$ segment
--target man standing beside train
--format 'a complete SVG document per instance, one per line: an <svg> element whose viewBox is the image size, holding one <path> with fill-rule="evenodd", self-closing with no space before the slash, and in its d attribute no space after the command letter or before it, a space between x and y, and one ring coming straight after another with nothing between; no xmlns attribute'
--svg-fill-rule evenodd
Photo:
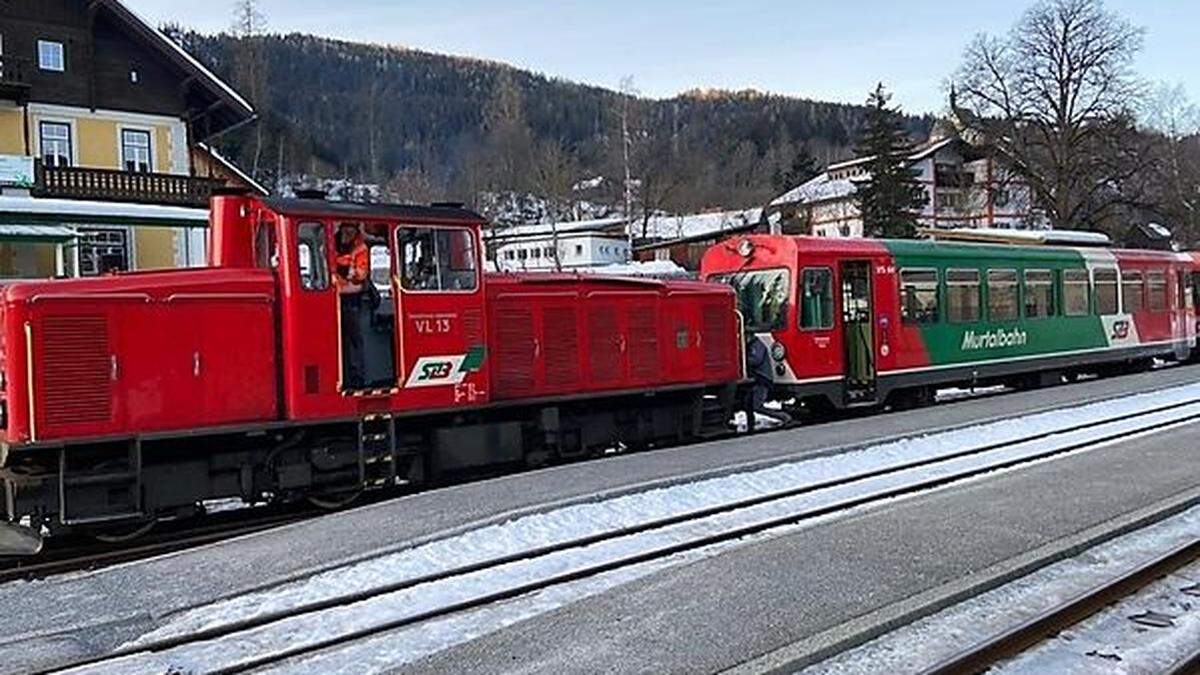
<svg viewBox="0 0 1200 675"><path fill-rule="evenodd" d="M745 354L747 366L747 373L751 381L751 388L746 392L745 410L748 431L754 431L756 427L756 417L761 416L778 423L779 426L786 426L792 423L792 417L781 410L770 409L765 406L774 382L773 366L769 351L763 341L751 332L745 334Z"/></svg>
<svg viewBox="0 0 1200 675"><path fill-rule="evenodd" d="M343 345L343 388L349 390L361 388L365 385L364 378L362 319L365 292L370 272L370 254L362 233L357 225L343 224L338 230L336 242L336 284L339 292L341 328Z"/></svg>

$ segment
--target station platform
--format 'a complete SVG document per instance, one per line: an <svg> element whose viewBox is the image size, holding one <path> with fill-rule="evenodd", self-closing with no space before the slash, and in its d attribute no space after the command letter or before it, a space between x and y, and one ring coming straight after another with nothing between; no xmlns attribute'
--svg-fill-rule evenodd
<svg viewBox="0 0 1200 675"><path fill-rule="evenodd" d="M417 671L478 670L505 650L504 661L523 671L618 670L654 663L658 672L709 670L738 666L833 630L871 607L881 608L1174 496L1200 485L1200 463L1183 461L1199 443L1200 434L1190 429L1147 439L1138 447L1099 451L898 503L895 507L808 529L802 534L749 546L685 568L672 570L535 619L415 664ZM566 465L418 494L174 555L65 578L0 586L0 602L9 617L19 617L0 639L0 673L50 667L62 659L102 653L153 628L166 613L369 556L550 508L781 462L887 440L1200 381L1200 366L1187 366L1054 388L959 401L924 409L821 424L755 436ZM696 640L708 644L706 654L691 653ZM737 640L728 629L739 625Z"/></svg>

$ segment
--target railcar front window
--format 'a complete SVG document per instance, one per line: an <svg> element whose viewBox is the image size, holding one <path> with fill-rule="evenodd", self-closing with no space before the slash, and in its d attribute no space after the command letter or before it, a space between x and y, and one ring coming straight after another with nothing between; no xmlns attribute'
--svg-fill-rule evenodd
<svg viewBox="0 0 1200 675"><path fill-rule="evenodd" d="M1026 270L1024 274L1025 288L1025 317L1030 318L1046 318L1055 314L1053 272L1049 270Z"/></svg>
<svg viewBox="0 0 1200 675"><path fill-rule="evenodd" d="M713 280L730 285L734 289L738 299L739 308L745 320L746 329L753 332L765 332L786 329L791 285L790 272L784 268L775 270L759 270L716 276Z"/></svg>
<svg viewBox="0 0 1200 675"><path fill-rule="evenodd" d="M937 269L922 270L907 269L901 271L901 309L903 322L911 324L933 324L939 320L939 282Z"/></svg>
<svg viewBox="0 0 1200 675"><path fill-rule="evenodd" d="M321 291L329 288L329 273L327 257L326 228L324 224L318 223L304 223L298 227L298 237L297 254L301 287L306 290Z"/></svg>
<svg viewBox="0 0 1200 675"><path fill-rule="evenodd" d="M971 270L951 269L946 272L947 294L947 319L953 323L967 323L980 321L981 316L980 285L980 274L978 270Z"/></svg>
<svg viewBox="0 0 1200 675"><path fill-rule="evenodd" d="M1118 300L1119 292L1118 276L1115 269L1097 269L1094 276L1095 282L1096 311L1099 315L1106 316L1116 315L1119 311L1119 304Z"/></svg>
<svg viewBox="0 0 1200 675"><path fill-rule="evenodd" d="M1090 314L1089 288L1089 278L1087 270L1079 269L1063 270L1062 276L1063 280L1064 310L1067 317L1086 316Z"/></svg>
<svg viewBox="0 0 1200 675"><path fill-rule="evenodd" d="M834 308L832 270L828 268L812 268L804 270L801 304L801 328L808 330L827 330L833 328L834 322Z"/></svg>
<svg viewBox="0 0 1200 675"><path fill-rule="evenodd" d="M400 271L402 288L407 291L446 291L465 292L474 291L477 286L477 270L474 240L471 230L458 228L416 228L411 227L397 229L398 248L401 253L401 267Z"/></svg>

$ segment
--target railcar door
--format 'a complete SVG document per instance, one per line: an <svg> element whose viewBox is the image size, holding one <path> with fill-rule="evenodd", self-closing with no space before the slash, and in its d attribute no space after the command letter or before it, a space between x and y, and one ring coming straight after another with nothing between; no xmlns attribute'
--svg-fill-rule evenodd
<svg viewBox="0 0 1200 675"><path fill-rule="evenodd" d="M874 314L871 271L872 263L868 260L853 260L840 263L840 272L842 295L842 315L844 338L844 386L847 405L864 405L876 402L877 366L875 360Z"/></svg>
<svg viewBox="0 0 1200 675"><path fill-rule="evenodd" d="M396 274L399 383L410 403L433 407L475 405L488 402L488 383L485 369L484 300L478 241L475 228L401 224L396 230L397 269Z"/></svg>

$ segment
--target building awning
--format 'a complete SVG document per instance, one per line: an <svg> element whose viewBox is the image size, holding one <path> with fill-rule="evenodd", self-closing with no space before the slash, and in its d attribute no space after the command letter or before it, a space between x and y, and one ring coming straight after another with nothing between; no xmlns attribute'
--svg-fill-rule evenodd
<svg viewBox="0 0 1200 675"><path fill-rule="evenodd" d="M78 233L72 228L64 226L40 225L18 225L0 224L0 242L13 242L58 244L71 242L78 238Z"/></svg>
<svg viewBox="0 0 1200 675"><path fill-rule="evenodd" d="M0 196L0 225L107 225L185 227L206 227L208 223L209 209L116 202L107 202L13 196Z"/></svg>

